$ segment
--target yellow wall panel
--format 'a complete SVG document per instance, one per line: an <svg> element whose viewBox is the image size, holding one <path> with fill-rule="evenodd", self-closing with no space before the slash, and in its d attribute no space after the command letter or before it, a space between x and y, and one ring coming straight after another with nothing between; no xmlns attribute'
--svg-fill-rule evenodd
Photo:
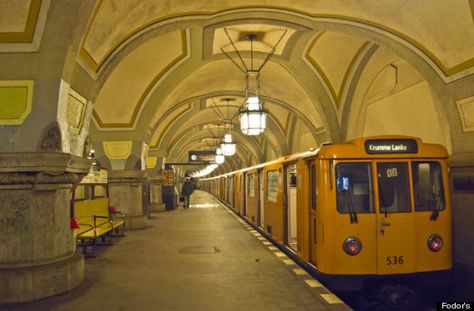
<svg viewBox="0 0 474 311"><path fill-rule="evenodd" d="M17 80L15 81L0 81L0 125L21 125L24 121L31 111L33 86L33 81L27 81Z"/></svg>
<svg viewBox="0 0 474 311"><path fill-rule="evenodd" d="M116 160L121 160L126 159L130 156L132 147L132 142L130 141L104 141L103 144L104 151L106 155L109 159Z"/></svg>

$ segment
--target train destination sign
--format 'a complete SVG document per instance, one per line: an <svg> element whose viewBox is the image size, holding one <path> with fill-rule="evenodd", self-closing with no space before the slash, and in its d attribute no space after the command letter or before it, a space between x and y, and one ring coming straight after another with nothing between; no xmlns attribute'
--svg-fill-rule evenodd
<svg viewBox="0 0 474 311"><path fill-rule="evenodd" d="M416 154L418 151L418 147L415 139L382 139L380 140L367 140L365 143L365 149L368 154L389 154L393 153L398 154Z"/></svg>

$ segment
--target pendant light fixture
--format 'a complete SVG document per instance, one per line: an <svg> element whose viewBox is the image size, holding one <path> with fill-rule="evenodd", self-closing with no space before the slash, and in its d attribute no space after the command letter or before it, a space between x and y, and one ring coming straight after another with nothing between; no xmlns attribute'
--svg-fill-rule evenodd
<svg viewBox="0 0 474 311"><path fill-rule="evenodd" d="M224 123L225 130L224 131L224 138L222 144L221 142L221 146L222 154L225 156L231 156L235 154L236 152L236 146L232 139L232 136L230 132L231 130L232 125L229 112L230 108L230 104L231 98L224 98L227 102L227 118Z"/></svg>
<svg viewBox="0 0 474 311"><path fill-rule="evenodd" d="M240 126L243 134L255 136L264 132L266 128L266 123L267 111L263 109L260 97L259 96L259 71L254 70L253 69L246 71L246 96L244 108L239 111ZM250 39L252 43L254 39Z"/></svg>
<svg viewBox="0 0 474 311"><path fill-rule="evenodd" d="M225 160L225 156L222 153L222 152L221 148L217 148L216 151L215 162L218 164L223 164Z"/></svg>
<svg viewBox="0 0 474 311"><path fill-rule="evenodd" d="M287 31L285 30L275 45L258 68L254 68L253 49L253 41L257 38L256 34L248 34L247 38L250 42L250 69L245 63L230 36L226 28L223 28L233 48L238 56L243 67L242 67L235 61L221 48L222 53L231 60L245 75L246 80L245 101L243 105L239 110L239 117L242 134L255 136L264 132L266 128L266 120L268 113L263 107L259 92L260 90L260 72L266 63L268 62L275 52L278 45L285 35Z"/></svg>

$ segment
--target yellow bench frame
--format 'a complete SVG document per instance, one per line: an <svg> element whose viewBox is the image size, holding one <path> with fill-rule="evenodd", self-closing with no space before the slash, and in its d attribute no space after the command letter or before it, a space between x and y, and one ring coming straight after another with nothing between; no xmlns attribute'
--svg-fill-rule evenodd
<svg viewBox="0 0 474 311"><path fill-rule="evenodd" d="M74 232L76 239L84 241L84 251L85 253L86 246L85 241L92 241L95 247L98 237L102 237L109 232L118 231L120 226L122 229L122 236L125 231L125 216L120 212L111 213L109 210L109 198L97 198L95 199L76 201L74 203L74 215L78 221L79 227Z"/></svg>

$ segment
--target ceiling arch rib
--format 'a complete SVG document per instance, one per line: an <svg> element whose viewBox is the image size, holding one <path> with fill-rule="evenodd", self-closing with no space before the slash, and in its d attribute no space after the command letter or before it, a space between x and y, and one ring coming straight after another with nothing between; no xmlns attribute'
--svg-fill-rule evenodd
<svg viewBox="0 0 474 311"><path fill-rule="evenodd" d="M203 94L213 94L224 95L222 89L228 94L238 94L242 96L245 89L244 76L233 67L234 65L228 60L219 60L207 63L196 70L178 84L160 104L160 110L156 111L153 118L149 118L153 111L149 109L149 113L143 113L140 123L147 124L156 124L162 115L162 111L166 111L175 107L176 103L188 100L190 98L199 97ZM323 126L322 117L318 111L317 105L301 85L283 66L269 62L266 66L261 74L261 95L263 99L268 98L273 98L277 99L276 101L285 103L291 110L304 111L305 118L315 127L318 128ZM156 94L149 98L150 106L155 101L160 102L161 97ZM315 109L308 109L308 107L315 107ZM286 88L280 86L285 84Z"/></svg>
<svg viewBox="0 0 474 311"><path fill-rule="evenodd" d="M171 154L174 148L179 145L187 146L187 143L194 141L200 140L206 138L215 138L216 136L213 132L205 131L201 131L202 127L198 125L193 127L189 127L173 137L174 138L169 144L167 150L168 154ZM260 160L264 159L263 155L263 151L261 150L260 146L254 137L245 136L240 133L234 130L232 133L235 141L246 148L256 159Z"/></svg>
<svg viewBox="0 0 474 311"><path fill-rule="evenodd" d="M230 170L236 170L240 168L241 163L244 163L246 165L250 165L249 156L244 150L236 152L236 154L230 157L225 157L225 161L223 164L229 167ZM178 149L173 155L177 162L186 163L188 158L187 149ZM194 150L201 150L204 146L201 144L196 142L191 144L188 146Z"/></svg>
<svg viewBox="0 0 474 311"><path fill-rule="evenodd" d="M139 112L147 98L159 82L178 63L187 56L186 31L173 31L154 38L144 43L133 51L115 67L108 77L98 94L96 100L94 107L94 117L100 128L129 128L133 127L137 119Z"/></svg>
<svg viewBox="0 0 474 311"><path fill-rule="evenodd" d="M207 125L222 124L223 120L218 117L212 108L205 108L198 112L196 108L194 108L179 116L175 121L170 119L169 126L165 127L166 131L159 136L161 138L158 142L156 146L152 144L152 149L167 149L172 144L176 137L188 133L189 129L193 129L198 128L202 129ZM263 137L272 147L277 155L285 155L289 153L288 140L285 134L286 133L272 113L270 114L267 123L268 129L264 132ZM234 128L233 132L234 136L241 137L245 137L238 131L234 129L239 129L239 123L235 118L232 127ZM217 131L213 130L212 136L223 136L224 129L222 125ZM233 107L231 115L234 115L238 111L238 107ZM247 140L252 141L250 137Z"/></svg>
<svg viewBox="0 0 474 311"><path fill-rule="evenodd" d="M397 46L394 52L411 63L424 62L423 70L436 73L445 81L452 81L472 71L474 48L458 41L459 52L456 56L448 42L454 41L445 35L459 29L468 22L465 15L459 15L461 20L448 25L445 18L437 25L434 18L440 14L429 12L412 3L406 3L413 11L404 15L406 26L392 17L393 7L389 11L380 4L362 0L368 6L361 8L349 2L346 6L338 1L321 0L311 8L304 2L296 1L292 9L283 1L276 0L275 5L268 6L257 0L243 0L238 6L226 3L212 4L203 11L203 6L198 4L188 7L166 8L162 11L150 10L149 3L145 0L133 12L149 10L144 18L133 15L125 24L136 26L118 29L107 38L111 44L95 54L104 54L102 67L110 65L117 68L131 55L140 40L155 38L151 34L157 28L172 25L176 29L190 28L193 53L160 83L155 83L153 91L148 92L137 115L135 133L155 142L163 142L164 135L172 131L173 121L162 113L182 106L176 104L196 97L202 104L203 94L209 94L242 93L243 77L237 69L229 70L233 65L218 50L226 45L221 28L226 25L237 39L254 27L269 35L257 48L256 58L262 61L273 39L283 28L283 17L288 17L288 28L294 29L284 46L262 71L262 94L273 101L266 104L274 113L275 128L260 144L273 144L273 150L278 149L276 142L282 137L289 144L292 123L274 102L280 102L291 110L302 111L303 119L308 121L308 128L317 139L340 137L344 129L344 117L351 107L344 107L346 93L355 88L356 80L364 66L361 62L368 62L371 56L370 50L376 45L392 47ZM463 5L446 6L439 0L433 0L432 5L437 8L462 9ZM468 29L461 37L467 42L471 41L472 29ZM421 12L424 25L419 25L417 15L412 12ZM240 40L244 58L249 59L242 39ZM299 53L303 42L308 48L306 53ZM102 13L109 23L118 16L108 16ZM196 103L191 103L192 110L200 113ZM324 92L334 99L334 106L325 96ZM318 30L322 36L311 42ZM443 33L439 30L447 26L453 27ZM158 126L155 130L149 131L151 123ZM191 112L182 112L175 115L187 115ZM301 65L308 67L305 73ZM256 18L258 12L262 18Z"/></svg>
<svg viewBox="0 0 474 311"><path fill-rule="evenodd" d="M200 133L199 135L189 136L179 141L184 143L182 144L175 144L170 151L170 154L174 154L182 149L183 152L187 150L191 150L192 146L197 145L199 148L199 150L213 150L216 148L211 144L209 144L208 140L210 137L204 133ZM236 154L239 155L240 159L246 162L248 161L248 157L250 156L256 159L259 159L261 150L250 145L241 140L234 140L238 147Z"/></svg>
<svg viewBox="0 0 474 311"><path fill-rule="evenodd" d="M334 31L321 31L314 36L314 38L307 49L304 57L317 72L332 96L332 98L337 110L339 110L341 103L342 94L345 88L350 73L352 69L356 64L356 60L370 42L362 38ZM337 53L343 49L344 53Z"/></svg>
<svg viewBox="0 0 474 311"><path fill-rule="evenodd" d="M173 159L177 159L178 161L187 162L188 155L188 151L193 150L209 150L209 146L200 140L207 137L201 133L198 137L190 138L189 136L186 138L180 140L179 144L175 144L170 151L169 157ZM246 166L250 164L250 157L257 157L253 150L243 146L243 148L239 148L234 156L230 157L226 157L226 159L232 158L235 159L239 159L240 163L234 162L239 164L243 162Z"/></svg>
<svg viewBox="0 0 474 311"><path fill-rule="evenodd" d="M157 3L153 1L134 0L120 3L99 2L87 29L82 44L80 55L93 70L97 71L112 54L129 40L150 28L180 20L198 18L211 18L230 13L242 11L279 12L324 23L336 21L385 32L387 36L396 37L407 42L429 58L441 71L446 76L453 75L473 66L474 60L472 56L473 49L469 42L473 41L474 33L468 0L454 3L440 0L434 0L429 3L434 9L426 10L425 6L405 0L404 5L373 2L366 0L358 3L324 0L316 4L305 1L291 3L291 8L285 0L274 0L272 6L261 4L256 6L254 1L240 1L238 5L230 5L226 2L206 3L203 11L203 3L188 3L184 6L174 5L172 9L167 3ZM464 32L466 40L459 40L455 33ZM400 19L393 11L400 12L401 7L404 18ZM445 15L458 17L455 19L445 19ZM423 25L418 21L424 21Z"/></svg>
<svg viewBox="0 0 474 311"><path fill-rule="evenodd" d="M213 98L218 105L226 114L225 98L233 98L231 109L233 110L231 115L234 115L236 110L243 98L241 92L221 91L223 92L216 92L195 97L178 104L169 110L163 113L162 117L156 121L153 127L149 129L150 134L150 138L147 142L155 149L161 149L169 139L164 139L165 133L174 133L184 124L192 117L199 113L196 106L201 105L201 109L207 109L202 106L202 101L205 101L204 107L210 108ZM288 133L288 121L291 116L295 116L299 122L303 122L316 140L323 128L315 128L311 122L306 117L304 113L295 109L288 104L271 97L262 96L262 99L270 109L270 117L275 118L275 122L278 126L278 140L284 139L288 141L287 137L291 137ZM281 119L282 111L287 111L283 114L288 118L283 123ZM194 108L190 108L192 104ZM214 113L213 117L217 117ZM179 111L183 113L176 113ZM176 123L174 126L172 123Z"/></svg>

